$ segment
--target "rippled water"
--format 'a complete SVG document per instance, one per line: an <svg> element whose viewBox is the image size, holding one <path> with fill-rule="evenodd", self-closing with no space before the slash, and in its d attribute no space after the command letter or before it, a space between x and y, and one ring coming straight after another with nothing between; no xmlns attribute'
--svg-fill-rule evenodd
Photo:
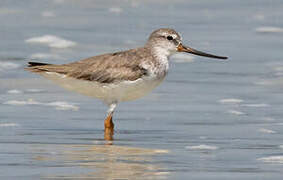
<svg viewBox="0 0 283 180"><path fill-rule="evenodd" d="M146 2L134 1L84 1L66 0L40 1L30 0L28 1L2 1L0 9L0 159L0 179L147 179L281 179L283 171L283 104L283 64L282 59L283 33L283 3L279 0L266 1L262 0L234 1L214 0L188 1L183 0ZM107 108L97 100L66 91L46 80L23 70L29 59L50 63L65 63L106 52L110 52L142 46L151 31L161 27L172 27L182 34L184 43L198 49L221 55L229 55L229 61L224 62L183 54L172 57L169 74L164 83L152 93L144 98L133 102L122 103L118 106L114 121L116 126L115 141L111 145L103 140L103 121Z"/></svg>

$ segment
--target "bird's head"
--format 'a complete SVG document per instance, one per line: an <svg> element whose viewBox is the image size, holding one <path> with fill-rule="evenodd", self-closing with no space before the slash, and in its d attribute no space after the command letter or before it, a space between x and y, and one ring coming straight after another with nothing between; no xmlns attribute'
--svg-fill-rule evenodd
<svg viewBox="0 0 283 180"><path fill-rule="evenodd" d="M221 59L227 59L227 57L213 55L196 50L187 46L183 45L181 36L174 30L173 29L165 28L160 28L162 29L158 29L151 33L146 45L153 49L155 49L158 53L162 53L168 56L169 56L178 52L184 52L207 57Z"/></svg>

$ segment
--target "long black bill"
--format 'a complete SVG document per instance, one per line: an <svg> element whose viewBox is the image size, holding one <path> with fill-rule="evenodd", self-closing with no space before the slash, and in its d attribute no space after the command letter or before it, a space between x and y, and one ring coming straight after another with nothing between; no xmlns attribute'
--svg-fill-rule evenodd
<svg viewBox="0 0 283 180"><path fill-rule="evenodd" d="M184 46L181 44L179 44L178 49L179 52L185 52L197 55L211 58L222 59L228 59L228 57L220 56L218 56L214 55L199 51L189 47Z"/></svg>

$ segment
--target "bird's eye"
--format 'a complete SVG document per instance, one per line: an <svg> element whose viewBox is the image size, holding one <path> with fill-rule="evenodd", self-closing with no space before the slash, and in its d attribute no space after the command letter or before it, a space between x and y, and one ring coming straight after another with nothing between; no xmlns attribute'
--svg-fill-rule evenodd
<svg viewBox="0 0 283 180"><path fill-rule="evenodd" d="M168 41L169 40L173 40L173 37L171 36L167 36Z"/></svg>

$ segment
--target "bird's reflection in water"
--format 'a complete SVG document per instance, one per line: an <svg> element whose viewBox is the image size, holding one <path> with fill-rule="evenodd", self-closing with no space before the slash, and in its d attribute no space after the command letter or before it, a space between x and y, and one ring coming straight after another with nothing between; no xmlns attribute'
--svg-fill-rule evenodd
<svg viewBox="0 0 283 180"><path fill-rule="evenodd" d="M112 145L42 145L35 145L33 148L33 154L37 154L33 157L34 163L46 164L47 163L49 167L55 166L61 168L63 172L58 172L58 170L53 174L49 172L40 174L43 179L116 179L166 179L169 173L164 170L160 165L152 159L152 156L163 153L168 153L168 150L149 149Z"/></svg>

